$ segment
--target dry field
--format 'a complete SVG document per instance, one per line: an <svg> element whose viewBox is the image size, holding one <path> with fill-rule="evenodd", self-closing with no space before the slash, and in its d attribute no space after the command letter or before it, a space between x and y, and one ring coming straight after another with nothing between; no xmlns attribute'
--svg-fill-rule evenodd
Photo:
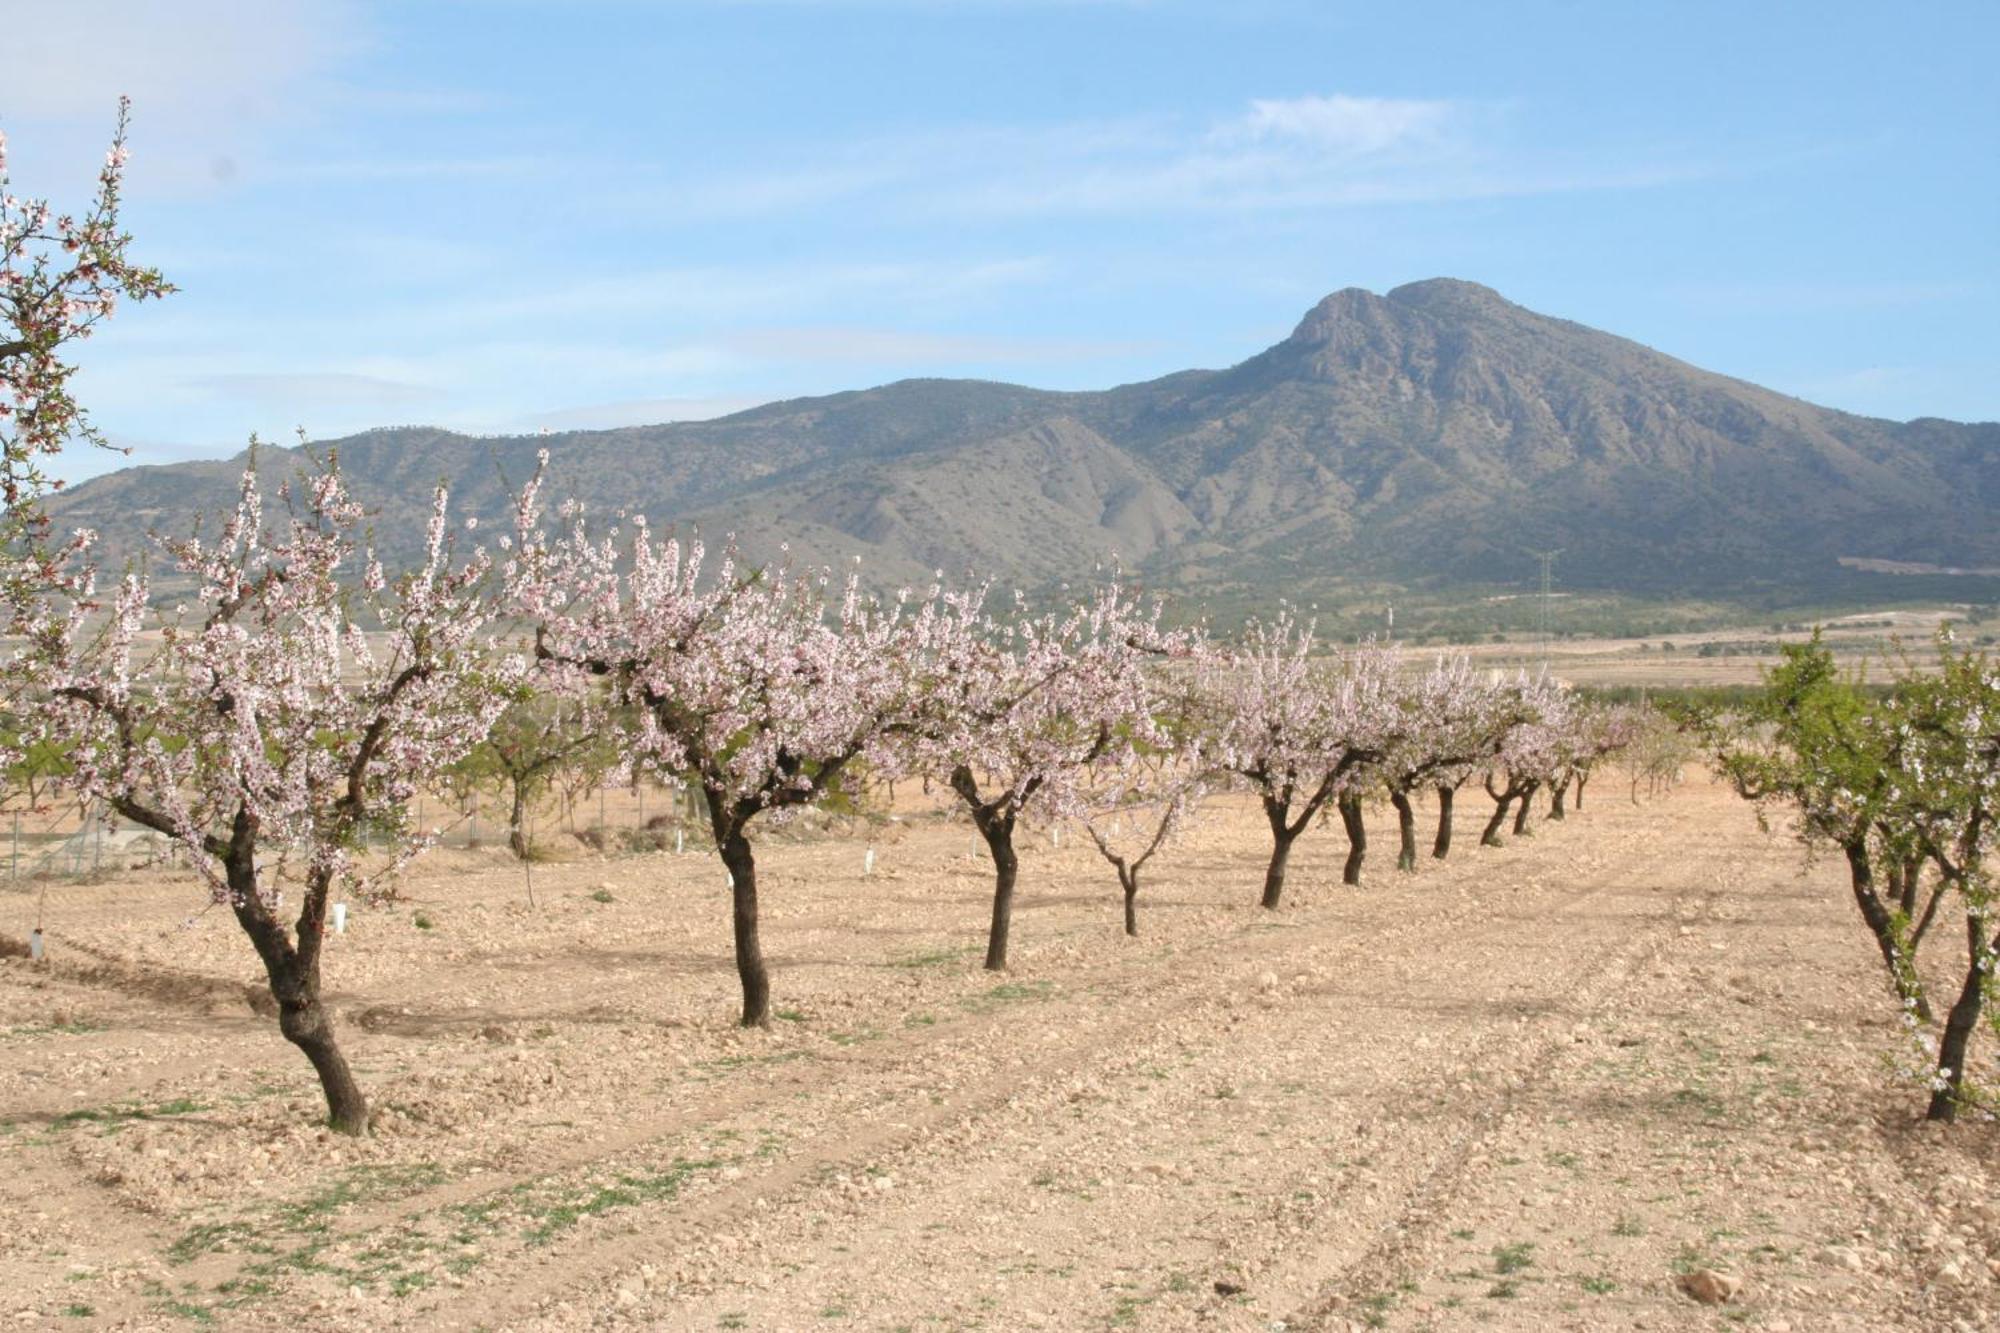
<svg viewBox="0 0 2000 1333"><path fill-rule="evenodd" d="M1219 807L1143 892L1140 939L1122 938L1110 870L1072 839L1026 853L1010 975L978 969L988 885L964 824L914 823L862 879L860 841L773 842L761 858L779 1020L769 1032L736 1031L723 873L712 857L662 855L537 867L534 908L498 854L446 852L417 873L403 905L360 913L330 948L328 985L381 1124L363 1141L328 1135L307 1065L244 1000L256 964L233 924L184 880L136 879L54 890L47 906L50 963L0 962L0 1151L9 1203L0 1236L0 1322L31 1328L544 1329L1593 1329L1936 1330L2000 1326L2000 1136L1991 1125L1922 1126L1920 1094L1886 1069L1900 1047L1874 952L1831 862L1808 869L1726 792L1699 783L1636 808L1607 777L1581 814L1498 851L1473 848L1483 801L1467 798L1455 858L1397 877L1387 820L1361 890L1337 885L1338 832L1316 831L1297 850L1286 909L1257 910L1262 829L1248 806ZM1704 1307L1676 1286L1694 1266L1741 1275L1738 1300ZM0 935L25 932L34 896L0 894Z"/></svg>
<svg viewBox="0 0 2000 1333"><path fill-rule="evenodd" d="M1747 623L1738 627L1640 639L1604 637L1556 639L1548 645L1547 662L1551 674L1574 684L1608 687L1704 687L1757 685L1764 671L1779 660L1775 652L1740 652L1743 644L1805 643L1811 636L1810 628L1774 632L1768 624ZM1826 643L1847 668L1866 667L1872 679L1886 679L1906 661L1922 670L1931 653L1931 642L1941 622L1963 622L1964 607L1943 607L1932 609L1867 612L1830 619L1820 626ZM1480 665L1535 670L1543 660L1535 643L1516 642L1458 645L1445 651L1467 655ZM1702 656L1704 648L1729 650L1728 655ZM1662 643L1671 641L1674 651L1662 651Z"/></svg>

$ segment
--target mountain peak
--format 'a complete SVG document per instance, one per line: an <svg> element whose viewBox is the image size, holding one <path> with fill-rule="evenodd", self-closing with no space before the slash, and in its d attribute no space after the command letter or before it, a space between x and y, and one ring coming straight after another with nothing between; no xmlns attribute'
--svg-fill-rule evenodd
<svg viewBox="0 0 2000 1333"><path fill-rule="evenodd" d="M1306 313L1291 336L1291 343L1315 346L1342 344L1356 337L1384 331L1407 320L1408 312L1416 312L1446 321L1501 317L1522 313L1522 309L1489 287L1461 279L1439 277L1403 284L1382 295L1357 287L1344 288L1327 296Z"/></svg>
<svg viewBox="0 0 2000 1333"><path fill-rule="evenodd" d="M1348 287L1330 294L1309 310L1296 327L1289 340L1294 343L1315 345L1333 342L1344 329L1379 325L1392 316L1381 296L1360 287Z"/></svg>
<svg viewBox="0 0 2000 1333"><path fill-rule="evenodd" d="M1438 277L1405 284L1390 290L1385 299L1396 304L1426 311L1456 313L1515 311L1520 309L1493 289L1471 281L1446 277Z"/></svg>

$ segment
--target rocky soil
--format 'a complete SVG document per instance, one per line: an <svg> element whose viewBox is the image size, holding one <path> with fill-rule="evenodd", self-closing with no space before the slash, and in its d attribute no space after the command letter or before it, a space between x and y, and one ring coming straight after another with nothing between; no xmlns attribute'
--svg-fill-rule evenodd
<svg viewBox="0 0 2000 1333"><path fill-rule="evenodd" d="M531 907L520 868L489 853L444 853L418 870L399 905L358 910L329 948L328 976L348 1050L379 1109L376 1134L350 1141L322 1130L311 1069L250 1002L258 969L245 940L189 879L138 876L50 891L48 963L0 958L0 1165L9 1180L0 1244L0 1322L35 1328L538 1329L1593 1329L1940 1330L2000 1327L2000 1135L1991 1124L1926 1127L1876 958L1832 863L1810 866L1727 793L1698 783L1639 807L1606 781L1581 813L1498 850L1478 850L1471 800L1453 859L1401 877L1384 817L1363 888L1339 886L1337 830L1315 831L1296 851L1287 907L1259 910L1261 823L1247 806L1221 806L1149 877L1136 941L1121 936L1115 878L1087 846L1039 835L1025 856L1010 973L980 970L988 881L964 824L912 821L864 879L861 836L772 842L760 861L778 1020L767 1033L736 1030L724 871L694 852L536 866ZM36 897L0 892L0 936L24 934Z"/></svg>

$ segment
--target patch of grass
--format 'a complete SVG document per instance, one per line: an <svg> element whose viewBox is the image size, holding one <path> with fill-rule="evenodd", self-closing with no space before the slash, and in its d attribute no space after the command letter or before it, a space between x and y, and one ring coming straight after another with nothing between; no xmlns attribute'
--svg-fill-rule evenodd
<svg viewBox="0 0 2000 1333"><path fill-rule="evenodd" d="M1601 1276L1586 1276L1579 1278L1579 1285L1587 1292L1594 1295L1608 1295L1616 1290L1618 1284L1611 1277Z"/></svg>
<svg viewBox="0 0 2000 1333"><path fill-rule="evenodd" d="M601 888L589 895L592 901L602 904L608 904L614 901L614 896L609 890Z"/></svg>
<svg viewBox="0 0 2000 1333"><path fill-rule="evenodd" d="M1054 983L1046 981L1023 983L1003 983L995 986L979 995L963 997L958 1001L961 1007L971 1010L980 1011L1008 1004L1048 998L1054 991Z"/></svg>
<svg viewBox="0 0 2000 1333"><path fill-rule="evenodd" d="M1721 1097L1707 1089L1692 1087L1683 1087L1675 1091L1670 1098L1670 1104L1676 1108L1689 1110L1708 1120L1718 1120L1725 1115L1726 1107Z"/></svg>
<svg viewBox="0 0 2000 1333"><path fill-rule="evenodd" d="M1389 1314L1399 1299L1398 1292L1379 1292L1362 1298L1358 1303L1361 1313L1361 1322L1367 1328L1386 1328L1389 1324Z"/></svg>
<svg viewBox="0 0 2000 1333"><path fill-rule="evenodd" d="M1681 1246L1672 1263L1672 1271L1678 1275L1684 1275L1702 1268L1712 1268L1720 1266L1703 1247L1690 1243Z"/></svg>
<svg viewBox="0 0 2000 1333"><path fill-rule="evenodd" d="M675 1197L686 1182L697 1173L718 1169L723 1163L714 1159L677 1159L665 1171L622 1173L611 1183L588 1187L582 1193L527 1204L527 1211L538 1223L523 1234L530 1246L542 1246L583 1220L609 1212Z"/></svg>
<svg viewBox="0 0 2000 1333"><path fill-rule="evenodd" d="M918 969L948 966L967 956L972 951L965 947L901 956L889 959L885 965L893 968Z"/></svg>
<svg viewBox="0 0 2000 1333"><path fill-rule="evenodd" d="M86 1303L77 1302L67 1305L62 1312L64 1317L81 1319L94 1317L96 1313L94 1307Z"/></svg>
<svg viewBox="0 0 2000 1333"><path fill-rule="evenodd" d="M805 1013L799 1010L782 1008L773 1011L773 1016L780 1021L795 1023L804 1023L808 1021Z"/></svg>
<svg viewBox="0 0 2000 1333"><path fill-rule="evenodd" d="M51 1119L46 1126L48 1133L87 1124L99 1126L103 1134L110 1134L130 1123L183 1116L209 1109L207 1105L184 1097L149 1106L141 1103L119 1103L97 1108L86 1108L64 1113Z"/></svg>
<svg viewBox="0 0 2000 1333"><path fill-rule="evenodd" d="M938 1020L934 1014L920 1012L907 1015L904 1021L905 1027L923 1027L934 1026Z"/></svg>
<svg viewBox="0 0 2000 1333"><path fill-rule="evenodd" d="M1533 1265L1536 1246L1534 1242L1517 1242L1512 1244L1497 1246L1492 1250L1495 1272L1503 1276L1520 1272Z"/></svg>
<svg viewBox="0 0 2000 1333"><path fill-rule="evenodd" d="M159 1303L157 1307L160 1312L205 1326L213 1325L216 1321L213 1312L207 1308L181 1299L169 1299Z"/></svg>
<svg viewBox="0 0 2000 1333"><path fill-rule="evenodd" d="M185 1264L202 1255L227 1250L229 1241L255 1233L255 1229L249 1222L233 1221L198 1225L182 1235L168 1246L165 1255L169 1263L176 1265Z"/></svg>
<svg viewBox="0 0 2000 1333"><path fill-rule="evenodd" d="M47 1036L66 1036L85 1035L108 1030L108 1025L94 1020L78 1019L39 1024L24 1025L0 1030L0 1039L8 1040L33 1038Z"/></svg>
<svg viewBox="0 0 2000 1333"><path fill-rule="evenodd" d="M436 923L425 913L420 911L413 916L413 924L417 930L426 931L433 929Z"/></svg>
<svg viewBox="0 0 2000 1333"><path fill-rule="evenodd" d="M1643 1236L1646 1231L1644 1224L1637 1216L1622 1213L1613 1224L1611 1234L1622 1237L1634 1237Z"/></svg>

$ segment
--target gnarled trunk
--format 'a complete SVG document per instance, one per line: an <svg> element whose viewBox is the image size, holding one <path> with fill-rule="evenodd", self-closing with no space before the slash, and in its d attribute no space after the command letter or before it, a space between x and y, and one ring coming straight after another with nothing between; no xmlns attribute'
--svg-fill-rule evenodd
<svg viewBox="0 0 2000 1333"><path fill-rule="evenodd" d="M1441 784L1436 787L1439 806L1438 823L1432 851L1434 859L1447 859L1451 847L1453 826L1453 814L1456 789L1450 786Z"/></svg>
<svg viewBox="0 0 2000 1333"><path fill-rule="evenodd" d="M1571 778L1564 778L1552 786L1551 802L1548 817L1553 821L1563 821L1566 816L1566 799L1571 783Z"/></svg>
<svg viewBox="0 0 2000 1333"><path fill-rule="evenodd" d="M525 830L526 812L526 789L524 781L515 780L512 786L512 793L508 842L511 851L518 859L527 860L531 852Z"/></svg>
<svg viewBox="0 0 2000 1333"><path fill-rule="evenodd" d="M1499 847L1504 845L1499 832L1506 823L1513 799L1513 794L1511 790L1495 795L1496 807L1492 816L1481 834L1480 845L1487 847Z"/></svg>
<svg viewBox="0 0 2000 1333"><path fill-rule="evenodd" d="M769 1027L769 974L761 950L754 851L737 820L717 820L717 847L731 878L732 918L735 955L742 992L741 1025L747 1027Z"/></svg>
<svg viewBox="0 0 2000 1333"><path fill-rule="evenodd" d="M1349 844L1349 850L1343 868L1343 883L1350 886L1359 884L1367 846L1367 839L1361 803L1359 796L1344 796L1336 803Z"/></svg>
<svg viewBox="0 0 2000 1333"><path fill-rule="evenodd" d="M1932 1022L1932 1012L1911 959L1906 959L1891 915L1874 887L1874 877L1864 834L1860 839L1848 839L1842 846L1850 869L1851 890L1864 921L1874 935L1899 997L1912 1005L1912 1011L1920 1022Z"/></svg>
<svg viewBox="0 0 2000 1333"><path fill-rule="evenodd" d="M241 842L224 864L236 917L265 966L271 994L278 1007L281 1034L307 1056L319 1078L328 1108L328 1125L338 1132L359 1135L368 1129L369 1111L367 1100L340 1051L331 1017L321 1001L320 950L324 933L328 883L308 883L296 931L296 944L259 895L250 845Z"/></svg>
<svg viewBox="0 0 2000 1333"><path fill-rule="evenodd" d="M1512 831L1515 836L1532 836L1527 826L1532 806L1532 797L1541 785L1537 782L1531 782L1519 791Z"/></svg>
<svg viewBox="0 0 2000 1333"><path fill-rule="evenodd" d="M1572 808L1580 812L1583 807L1583 800L1584 790L1589 777L1589 769L1580 769L1575 778Z"/></svg>
<svg viewBox="0 0 2000 1333"><path fill-rule="evenodd" d="M1971 1037L1977 1025L1982 1006L1987 953L2000 946L2000 935L1989 945L1983 936L1983 917L1967 916L1969 965L1961 993L1949 1013L1939 1047L1936 1084L1926 1115L1927 1120L1949 1122L1955 1120L1960 1105L1965 1063Z"/></svg>
<svg viewBox="0 0 2000 1333"><path fill-rule="evenodd" d="M1414 810L1407 792L1393 787L1390 791L1390 800L1397 814L1398 822L1399 846L1397 868L1401 872L1414 873L1416 869L1416 843Z"/></svg>
<svg viewBox="0 0 2000 1333"><path fill-rule="evenodd" d="M1139 886L1139 870L1135 867L1131 867L1121 862L1117 866L1124 902L1124 929L1127 936L1136 937L1138 933L1136 914L1136 897Z"/></svg>
<svg viewBox="0 0 2000 1333"><path fill-rule="evenodd" d="M1273 837L1273 850L1268 864L1260 906L1268 910L1276 910L1280 904L1290 849L1297 836L1286 819L1287 808L1265 797L1264 804Z"/></svg>
<svg viewBox="0 0 2000 1333"><path fill-rule="evenodd" d="M995 887L987 953L984 965L988 971L1001 971L1006 969L1012 906L1018 867L1018 861L1011 840L1014 822L1011 812L1006 815L987 818L979 821L979 831L986 842L995 867Z"/></svg>

